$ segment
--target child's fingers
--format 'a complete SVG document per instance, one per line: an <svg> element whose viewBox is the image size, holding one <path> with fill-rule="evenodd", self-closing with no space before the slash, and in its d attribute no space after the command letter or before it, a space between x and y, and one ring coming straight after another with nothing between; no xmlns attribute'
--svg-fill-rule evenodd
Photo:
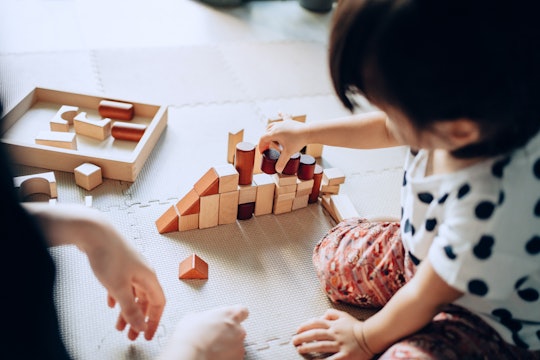
<svg viewBox="0 0 540 360"><path fill-rule="evenodd" d="M302 324L301 324L297 330L298 335L299 333L314 329L327 329L330 327L327 321L323 319L319 318L315 318L313 319Z"/></svg>
<svg viewBox="0 0 540 360"><path fill-rule="evenodd" d="M232 319L234 321L237 323L241 323L248 317L249 313L248 309L244 306L240 305L234 305L236 306L232 306L227 309L228 314Z"/></svg>
<svg viewBox="0 0 540 360"><path fill-rule="evenodd" d="M323 317L328 320L337 320L340 316L342 313L341 311L334 309L331 308L326 311Z"/></svg>
<svg viewBox="0 0 540 360"><path fill-rule="evenodd" d="M323 341L327 341L334 340L333 336L325 329L314 329L295 335L292 339L293 346L299 346L306 342Z"/></svg>
<svg viewBox="0 0 540 360"><path fill-rule="evenodd" d="M305 343L301 345L296 347L296 349L300 354L319 353L329 353L333 354L339 352L339 344L334 341L320 341L316 342Z"/></svg>

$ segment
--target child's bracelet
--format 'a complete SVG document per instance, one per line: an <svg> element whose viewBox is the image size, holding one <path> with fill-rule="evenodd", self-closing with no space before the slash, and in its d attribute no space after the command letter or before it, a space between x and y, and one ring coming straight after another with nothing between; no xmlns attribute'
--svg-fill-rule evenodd
<svg viewBox="0 0 540 360"><path fill-rule="evenodd" d="M361 331L361 338L364 350L365 351L367 352L370 357L376 356L375 355L375 354L370 348L367 343L365 336L364 329L364 324L362 324Z"/></svg>

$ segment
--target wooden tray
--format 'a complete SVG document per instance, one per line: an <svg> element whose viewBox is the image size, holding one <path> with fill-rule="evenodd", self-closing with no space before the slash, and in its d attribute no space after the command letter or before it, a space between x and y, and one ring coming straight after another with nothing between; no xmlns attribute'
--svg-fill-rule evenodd
<svg viewBox="0 0 540 360"><path fill-rule="evenodd" d="M35 144L35 136L41 131L49 131L49 122L55 115L62 105L77 106L80 112L86 112L89 119L101 120L98 110L99 101L106 99L100 96L87 95L42 88L35 88L10 111L3 118L2 140L6 145L14 161L20 164L54 170L70 172L83 163L89 162L101 167L103 177L113 179L133 182L136 178L167 124L167 106L162 106L138 103L117 99L105 98L111 100L130 103L134 105L134 118L129 122L147 125L146 130L142 138L137 142L117 140L110 136L102 141L77 134L77 150ZM74 132L72 125L70 131Z"/></svg>

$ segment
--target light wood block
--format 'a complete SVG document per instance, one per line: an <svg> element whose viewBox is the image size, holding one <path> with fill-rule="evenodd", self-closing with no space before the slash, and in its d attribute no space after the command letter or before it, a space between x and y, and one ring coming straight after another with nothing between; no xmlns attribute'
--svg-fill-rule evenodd
<svg viewBox="0 0 540 360"><path fill-rule="evenodd" d="M296 183L298 179L296 175L286 175L278 173L272 175L276 184L282 186L292 185L296 185Z"/></svg>
<svg viewBox="0 0 540 360"><path fill-rule="evenodd" d="M69 132L47 131L40 131L35 138L35 143L39 145L43 145L72 150L77 150L76 134Z"/></svg>
<svg viewBox="0 0 540 360"><path fill-rule="evenodd" d="M77 134L87 136L99 140L104 140L111 135L111 119L108 118L100 120L88 120L86 112L80 112L73 120L74 129Z"/></svg>
<svg viewBox="0 0 540 360"><path fill-rule="evenodd" d="M320 197L321 201L321 204L333 220L337 223L339 223L339 221L334 209L332 205L331 206L331 201L330 199L331 195L321 195Z"/></svg>
<svg viewBox="0 0 540 360"><path fill-rule="evenodd" d="M55 177L54 172L44 172L46 173L32 174L34 175L19 176L14 178L14 187L19 190L21 197L24 198L30 195L35 194L46 194L53 198L57 198L57 186Z"/></svg>
<svg viewBox="0 0 540 360"><path fill-rule="evenodd" d="M297 195L302 195L307 192L307 193L311 193L312 189L313 189L314 181L313 179L309 180L302 180L298 179L297 183L296 192L297 190Z"/></svg>
<svg viewBox="0 0 540 360"><path fill-rule="evenodd" d="M180 215L189 215L201 212L200 211L200 197L194 189L192 189L187 193L177 202L176 207Z"/></svg>
<svg viewBox="0 0 540 360"><path fill-rule="evenodd" d="M294 197L290 199L286 199L278 201L274 201L273 213L276 214L280 214L290 212L292 211L292 206L294 201Z"/></svg>
<svg viewBox="0 0 540 360"><path fill-rule="evenodd" d="M296 196L293 201L292 208L293 211L298 209L307 207L308 205L309 197L309 193L301 196Z"/></svg>
<svg viewBox="0 0 540 360"><path fill-rule="evenodd" d="M235 190L235 191L226 192L220 194L219 203L219 207L218 224L221 225L226 224L235 223L237 218L239 199L239 191Z"/></svg>
<svg viewBox="0 0 540 360"><path fill-rule="evenodd" d="M306 150L305 153L314 157L314 158L318 158L322 157L323 149L323 144L309 144L306 146Z"/></svg>
<svg viewBox="0 0 540 360"><path fill-rule="evenodd" d="M199 228L202 229L213 227L218 225L219 221L219 194L210 195L201 197L200 198Z"/></svg>
<svg viewBox="0 0 540 360"><path fill-rule="evenodd" d="M205 261L195 254L192 254L181 262L179 266L179 279L208 279L208 265Z"/></svg>
<svg viewBox="0 0 540 360"><path fill-rule="evenodd" d="M234 165L234 161L236 149L237 144L243 141L244 137L244 129L242 129L234 133L230 132L228 134L228 145L227 158L227 162Z"/></svg>
<svg viewBox="0 0 540 360"><path fill-rule="evenodd" d="M251 185L240 185L238 186L239 196L238 204L243 204L253 202L257 201L256 200L256 196L257 188L253 182Z"/></svg>
<svg viewBox="0 0 540 360"><path fill-rule="evenodd" d="M292 200L296 197L296 193L292 192L293 193L287 193L278 195L275 191L274 196L274 202L278 202L286 200Z"/></svg>
<svg viewBox="0 0 540 360"><path fill-rule="evenodd" d="M74 169L75 181L77 185L87 190L92 190L103 182L102 177L102 172L100 167L96 165L89 163L84 163Z"/></svg>
<svg viewBox="0 0 540 360"><path fill-rule="evenodd" d="M55 115L50 121L49 126L50 124L50 130L53 131L68 132L72 123L73 125L73 118L79 113L79 108L75 106L62 105L61 107Z"/></svg>
<svg viewBox="0 0 540 360"><path fill-rule="evenodd" d="M193 187L199 196L202 196L218 194L219 188L219 178L214 168L210 168L194 185Z"/></svg>
<svg viewBox="0 0 540 360"><path fill-rule="evenodd" d="M179 230L179 221L178 223L179 216L178 211L174 205L171 205L155 222L156 228L160 234L172 232Z"/></svg>
<svg viewBox="0 0 540 360"><path fill-rule="evenodd" d="M347 195L343 194L337 195L330 195L330 204L336 217L336 221L339 222L349 218L358 217L359 215L356 209Z"/></svg>
<svg viewBox="0 0 540 360"><path fill-rule="evenodd" d="M277 195L279 195L291 193L295 193L297 188L297 186L296 184L288 185L280 185L276 184L275 187L275 191Z"/></svg>
<svg viewBox="0 0 540 360"><path fill-rule="evenodd" d="M238 184L239 178L239 174L234 165L230 164L223 165L214 167L214 169L218 176L219 180L219 184L218 193L224 193L233 191L237 191Z"/></svg>
<svg viewBox="0 0 540 360"><path fill-rule="evenodd" d="M343 184L345 181L345 175L343 171L341 169L337 168L325 168L323 171L323 177L322 184L325 185L336 185Z"/></svg>
<svg viewBox="0 0 540 360"><path fill-rule="evenodd" d="M109 118L123 120L132 120L134 116L134 105L130 103L121 102L110 100L103 100L99 102L98 111L101 116L105 118Z"/></svg>
<svg viewBox="0 0 540 360"><path fill-rule="evenodd" d="M199 218L200 214L196 213L195 214L183 215L179 215L178 220L178 230L181 231L185 231L197 229L199 228Z"/></svg>
<svg viewBox="0 0 540 360"><path fill-rule="evenodd" d="M331 185L321 184L320 193L325 194L338 194L340 190L340 185Z"/></svg>
<svg viewBox="0 0 540 360"><path fill-rule="evenodd" d="M273 207L274 195L275 189L275 185L274 180L272 176L264 173L254 175L254 182L257 189L256 194L254 214L255 216L259 216L272 213Z"/></svg>
<svg viewBox="0 0 540 360"><path fill-rule="evenodd" d="M262 154L259 150L259 148L258 144L256 144L255 151L255 156L254 163L253 174L258 174L262 173L261 167L262 161Z"/></svg>

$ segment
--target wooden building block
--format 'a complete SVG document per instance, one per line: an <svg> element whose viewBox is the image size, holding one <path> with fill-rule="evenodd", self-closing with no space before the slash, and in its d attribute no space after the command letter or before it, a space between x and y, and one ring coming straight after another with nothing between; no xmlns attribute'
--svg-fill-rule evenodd
<svg viewBox="0 0 540 360"><path fill-rule="evenodd" d="M244 129L242 129L234 133L229 132L228 135L228 143L227 162L233 165L235 156L236 148L237 144L243 141L244 135Z"/></svg>
<svg viewBox="0 0 540 360"><path fill-rule="evenodd" d="M347 195L343 194L337 195L330 195L330 204L336 217L335 221L340 222L348 218L358 217L359 215L356 209Z"/></svg>
<svg viewBox="0 0 540 360"><path fill-rule="evenodd" d="M132 120L134 116L134 105L130 103L121 102L109 100L103 100L99 102L98 111L101 116L105 118L109 118L123 120Z"/></svg>
<svg viewBox="0 0 540 360"><path fill-rule="evenodd" d="M218 194L219 188L219 178L214 168L210 168L194 185L193 187L199 196L204 196Z"/></svg>
<svg viewBox="0 0 540 360"><path fill-rule="evenodd" d="M239 199L239 191L235 190L236 191L232 191L219 194L219 203L218 224L220 225L233 223L236 221L238 209Z"/></svg>
<svg viewBox="0 0 540 360"><path fill-rule="evenodd" d="M320 197L322 206L336 223L339 223L339 221L334 209L331 204L330 195L321 195Z"/></svg>
<svg viewBox="0 0 540 360"><path fill-rule="evenodd" d="M178 222L178 230L181 231L185 231L189 230L198 229L199 227L199 218L200 214L196 213L195 214L183 215L179 215Z"/></svg>
<svg viewBox="0 0 540 360"><path fill-rule="evenodd" d="M247 220L251 218L252 218L254 211L255 205L254 201L249 203L239 204L238 206L237 219L240 220Z"/></svg>
<svg viewBox="0 0 540 360"><path fill-rule="evenodd" d="M297 179L298 179L296 175L286 175L277 173L272 175L276 184L282 186L292 185L296 185Z"/></svg>
<svg viewBox="0 0 540 360"><path fill-rule="evenodd" d="M239 174L235 167L231 164L224 165L213 167L218 176L219 180L219 184L218 193L224 193L233 191L237 191L239 178Z"/></svg>
<svg viewBox="0 0 540 360"><path fill-rule="evenodd" d="M318 158L322 157L323 148L323 144L308 144L306 147L305 154L313 156L314 158Z"/></svg>
<svg viewBox="0 0 540 360"><path fill-rule="evenodd" d="M279 195L291 193L295 193L297 188L297 186L296 184L288 185L280 185L276 184L275 187L275 191L277 195Z"/></svg>
<svg viewBox="0 0 540 360"><path fill-rule="evenodd" d="M144 134L146 130L147 126L143 124L129 123L116 121L112 124L111 131L111 136L118 140L123 140L137 142L141 139Z"/></svg>
<svg viewBox="0 0 540 360"><path fill-rule="evenodd" d="M337 168L327 168L323 170L323 182L322 180L323 185L336 185L343 184L345 181L345 175L343 171L341 169Z"/></svg>
<svg viewBox="0 0 540 360"><path fill-rule="evenodd" d="M160 234L177 231L179 230L179 225L178 221L179 215L176 207L172 204L155 222L157 229Z"/></svg>
<svg viewBox="0 0 540 360"><path fill-rule="evenodd" d="M293 201L292 208L293 211L298 209L303 208L308 206L309 197L309 193L301 196L296 196Z"/></svg>
<svg viewBox="0 0 540 360"><path fill-rule="evenodd" d="M200 198L199 228L201 229L213 227L218 225L219 221L219 194L210 195L201 197Z"/></svg>
<svg viewBox="0 0 540 360"><path fill-rule="evenodd" d="M298 179L296 188L297 196L301 196L306 194L310 194L312 191L314 183L314 179L308 180L302 180Z"/></svg>
<svg viewBox="0 0 540 360"><path fill-rule="evenodd" d="M243 204L247 203L254 202L256 201L256 197L257 187L253 183L250 185L239 185L238 188L239 194L239 198L238 202L239 204Z"/></svg>
<svg viewBox="0 0 540 360"><path fill-rule="evenodd" d="M323 169L321 165L316 164L314 172L314 179L313 177L314 182L312 190L310 195L309 202L310 203L314 203L318 201L320 190L320 188L323 176Z"/></svg>
<svg viewBox="0 0 540 360"><path fill-rule="evenodd" d="M273 213L276 214L280 214L290 212L292 211L292 207L294 200L294 196L293 198L280 200L274 200Z"/></svg>
<svg viewBox="0 0 540 360"><path fill-rule="evenodd" d="M50 121L50 131L68 132L71 124L73 124L73 118L77 115L79 111L79 107L74 106L62 105L55 115Z"/></svg>
<svg viewBox="0 0 540 360"><path fill-rule="evenodd" d="M200 211L200 198L195 189L192 189L187 193L177 202L176 207L180 215L189 215L201 212Z"/></svg>
<svg viewBox="0 0 540 360"><path fill-rule="evenodd" d="M181 262L179 266L179 279L208 279L208 265L205 261L195 254L192 254Z"/></svg>
<svg viewBox="0 0 540 360"><path fill-rule="evenodd" d="M254 166L256 147L255 145L249 142L241 142L236 145L236 149L234 163L235 167L239 174L239 185L249 185L252 183Z"/></svg>
<svg viewBox="0 0 540 360"><path fill-rule="evenodd" d="M73 120L74 129L77 134L87 136L99 140L104 140L111 135L111 119L107 118L100 120L88 120L86 112L80 112Z"/></svg>
<svg viewBox="0 0 540 360"><path fill-rule="evenodd" d="M18 189L21 196L23 198L33 194L46 194L53 198L57 198L57 186L55 177L54 172L45 172L47 173L42 173L30 175L14 177L14 187Z"/></svg>
<svg viewBox="0 0 540 360"><path fill-rule="evenodd" d="M320 193L325 194L338 194L340 190L340 185L332 185L322 184L320 189Z"/></svg>
<svg viewBox="0 0 540 360"><path fill-rule="evenodd" d="M103 182L102 175L102 171L100 167L96 165L89 163L84 163L75 168L74 171L75 181L77 185L87 190L92 190Z"/></svg>
<svg viewBox="0 0 540 360"><path fill-rule="evenodd" d="M254 182L257 189L256 194L254 214L256 216L258 216L272 213L273 207L274 195L275 189L275 185L273 177L265 173L263 173L254 175Z"/></svg>
<svg viewBox="0 0 540 360"><path fill-rule="evenodd" d="M259 148L258 144L256 144L255 153L254 166L253 170L253 174L258 174L262 172L261 168L262 160L262 155L260 151L259 152Z"/></svg>
<svg viewBox="0 0 540 360"><path fill-rule="evenodd" d="M76 134L70 132L48 131L40 131L35 138L35 144L50 146L67 149L77 150Z"/></svg>

